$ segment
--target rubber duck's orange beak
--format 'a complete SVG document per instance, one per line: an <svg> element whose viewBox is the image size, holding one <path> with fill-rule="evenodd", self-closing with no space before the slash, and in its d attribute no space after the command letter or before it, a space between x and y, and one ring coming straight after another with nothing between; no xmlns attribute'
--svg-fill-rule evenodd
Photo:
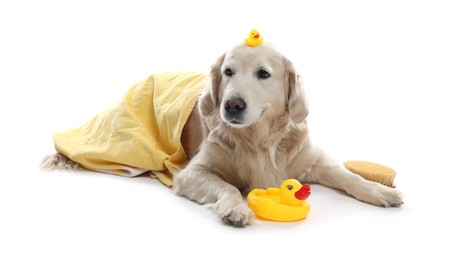
<svg viewBox="0 0 451 260"><path fill-rule="evenodd" d="M295 197L299 200L303 200L307 199L310 195L311 194L310 190L310 186L307 184L303 184L301 188L296 192L295 193Z"/></svg>
<svg viewBox="0 0 451 260"><path fill-rule="evenodd" d="M254 37L256 39L257 39L261 36L259 34L255 34Z"/></svg>

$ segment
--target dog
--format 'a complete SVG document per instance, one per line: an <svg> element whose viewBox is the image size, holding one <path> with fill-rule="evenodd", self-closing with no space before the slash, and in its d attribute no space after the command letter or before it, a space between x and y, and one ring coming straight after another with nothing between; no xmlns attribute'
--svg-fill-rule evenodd
<svg viewBox="0 0 451 260"><path fill-rule="evenodd" d="M389 207L398 207L403 203L401 192L375 182L368 181L358 175L353 174L330 158L319 148L314 146L310 140L307 122L308 108L301 78L297 73L292 63L271 45L266 43L258 47L251 47L241 44L221 56L211 68L207 81L205 90L199 100L198 111L192 114L196 123L200 122L204 133L199 150L184 170L175 176L173 189L176 194L208 206L226 222L236 226L244 226L249 224L253 214L243 199L243 195L256 188L278 187L285 179L293 178L306 183L317 183L343 191L359 200L378 206ZM190 130L193 125L188 124L186 129Z"/></svg>
<svg viewBox="0 0 451 260"><path fill-rule="evenodd" d="M245 226L250 224L253 214L243 198L250 191L255 188L278 187L285 179L294 178L303 183L317 183L343 191L361 201L384 207L399 207L403 202L402 195L398 190L370 181L350 172L343 166L332 159L318 147L314 146L309 136L308 124L306 119L309 113L301 77L297 73L292 63L272 45L266 42L256 47L250 47L243 43L236 46L219 57L211 68L206 80L204 92L200 96L183 129L181 141L189 160L185 168L174 175L172 192L208 207L226 223L236 226ZM60 168L78 168L78 164L58 153L49 160Z"/></svg>

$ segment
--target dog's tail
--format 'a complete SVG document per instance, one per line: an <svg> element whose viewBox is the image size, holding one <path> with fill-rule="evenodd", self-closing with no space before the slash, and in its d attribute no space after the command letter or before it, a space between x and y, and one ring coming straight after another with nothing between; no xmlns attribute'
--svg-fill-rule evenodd
<svg viewBox="0 0 451 260"><path fill-rule="evenodd" d="M77 170L82 168L79 163L75 162L71 160L67 157L59 153L54 153L56 154L45 156L41 163L41 169L46 170L56 170L60 169L71 170Z"/></svg>

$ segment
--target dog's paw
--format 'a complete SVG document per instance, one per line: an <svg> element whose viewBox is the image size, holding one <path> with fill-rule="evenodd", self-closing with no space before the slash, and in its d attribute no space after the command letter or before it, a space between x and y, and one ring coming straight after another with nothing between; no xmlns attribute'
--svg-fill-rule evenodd
<svg viewBox="0 0 451 260"><path fill-rule="evenodd" d="M246 226L250 224L250 220L253 214L247 206L245 207L247 208L237 209L238 208L233 209L227 214L222 216L222 221L223 219L224 223L233 225L238 227L242 227Z"/></svg>
<svg viewBox="0 0 451 260"><path fill-rule="evenodd" d="M243 227L249 225L253 214L251 210L243 200L221 200L213 204L207 206L214 211L217 215L221 217L224 223L232 225L238 227Z"/></svg>
<svg viewBox="0 0 451 260"><path fill-rule="evenodd" d="M400 207L403 203L403 194L398 190L379 184L377 184L366 191L364 195L360 199L364 201L377 206L388 207Z"/></svg>
<svg viewBox="0 0 451 260"><path fill-rule="evenodd" d="M388 207L400 207L403 203L403 195L400 191L393 188L385 188L383 189L375 192L377 193L375 194L379 201L379 205L381 206Z"/></svg>

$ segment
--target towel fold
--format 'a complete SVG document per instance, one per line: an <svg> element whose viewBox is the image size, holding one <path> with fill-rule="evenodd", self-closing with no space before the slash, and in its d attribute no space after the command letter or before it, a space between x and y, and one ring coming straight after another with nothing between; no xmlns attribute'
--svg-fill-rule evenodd
<svg viewBox="0 0 451 260"><path fill-rule="evenodd" d="M168 72L153 75L131 87L120 102L96 116L91 120L80 127L54 134L54 143L57 151L82 165L86 169L131 177L147 172L157 177L168 186L172 186L172 177L175 172L182 169L186 163L186 155L181 143L181 136L183 128L199 96L203 90L205 74L197 73L179 73Z"/></svg>

